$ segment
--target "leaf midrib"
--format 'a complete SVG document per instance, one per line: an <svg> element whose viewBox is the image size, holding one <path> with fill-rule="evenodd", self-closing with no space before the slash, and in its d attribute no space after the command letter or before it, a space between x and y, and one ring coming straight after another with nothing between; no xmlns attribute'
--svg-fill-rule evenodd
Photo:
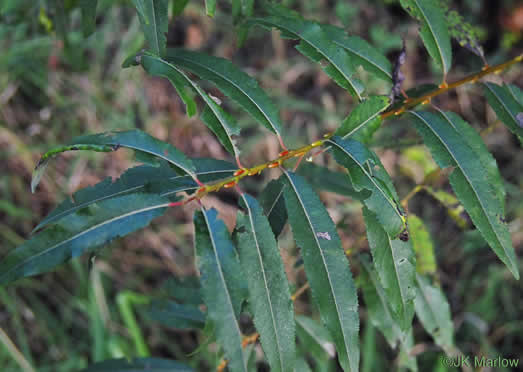
<svg viewBox="0 0 523 372"><path fill-rule="evenodd" d="M422 8L419 4L418 0L414 0L424 20L426 25L430 28L430 33L438 49L442 64L443 69L445 74L447 73L448 69L446 64L445 59L443 56L442 50L440 46L436 37L436 35L433 30L432 26L430 22L428 22L428 18L426 17L425 13Z"/></svg>
<svg viewBox="0 0 523 372"><path fill-rule="evenodd" d="M365 167L362 166L358 160L353 157L351 153L347 151L341 146L335 142L330 140L328 142L332 144L337 146L339 148L351 158L365 174L367 177L375 186L380 192L380 193L391 206L394 211L401 220L403 218L402 217L397 211L396 207L396 203L391 201L385 192L380 186L380 185L375 182L372 176L369 175L366 170Z"/></svg>
<svg viewBox="0 0 523 372"><path fill-rule="evenodd" d="M321 248L316 232L308 214L306 212L305 205L292 180L287 171L284 171L301 205L308 222L310 229L314 236L315 241L319 251L322 258L323 266L327 275L330 284L331 292L335 305L336 310L337 318L342 335L347 355L350 361L352 360L345 333L343 330L343 325L341 321L341 313L339 307L337 298L335 294L332 286L332 282L329 270L328 271L323 251Z"/></svg>
<svg viewBox="0 0 523 372"><path fill-rule="evenodd" d="M256 251L258 258L263 277L263 281L266 295L270 310L271 316L271 320L273 324L275 339L276 339L277 347L279 351L278 358L280 362L280 365L282 372L285 372L283 360L281 356L283 351L280 344L279 335L277 329L273 307L272 300L269 291L266 274L265 273L265 268L261 254L258 239L254 225L254 222L252 216L252 210L248 202L244 196L243 197L248 210L249 220L252 228L252 232L254 239L256 247Z"/></svg>
<svg viewBox="0 0 523 372"><path fill-rule="evenodd" d="M248 98L250 102L254 103L254 104L258 110L263 116L271 126L274 130L276 134L280 134L279 130L262 108L258 105L257 101L252 99L250 95L248 94L239 86L233 81L229 79L227 75L221 74L194 60L187 59L179 55L175 55L174 57L185 61L186 62L191 63L197 65L206 70L210 71L219 76L224 80L228 82L239 90ZM249 78L254 79L248 75Z"/></svg>
<svg viewBox="0 0 523 372"><path fill-rule="evenodd" d="M342 137L340 138L345 139L348 137L349 137L359 130L362 127L370 121L379 116L381 112L386 108L384 107L385 108L381 109L370 117L361 123L354 129L349 133Z"/></svg>
<svg viewBox="0 0 523 372"><path fill-rule="evenodd" d="M114 217L110 219L97 224L72 236L71 237L52 246L38 253L29 257L12 268L8 272L12 272L16 270L20 267L24 265L28 262L45 254L52 250L56 249L65 244L73 240L98 228L106 225L112 222L132 215L141 213L160 208L168 207L169 203L160 204L125 213L125 214Z"/></svg>
<svg viewBox="0 0 523 372"><path fill-rule="evenodd" d="M488 84L484 84L487 88L494 96L494 97L501 106L503 107L510 117L515 125L517 126L518 124L516 119L513 115L511 111L505 103L499 96ZM511 90L509 89L508 89L509 91Z"/></svg>
<svg viewBox="0 0 523 372"><path fill-rule="evenodd" d="M206 223L207 229L209 231L209 235L213 249L213 253L215 257L219 275L222 282L223 287L226 293L226 300L230 306L230 310L233 315L233 322L236 330L241 340L241 333L234 311L234 307L232 303L231 295L227 286L227 282L225 281L225 277L222 270L221 263L217 253L217 248L214 236L213 231L210 226L210 224L208 220L207 211L204 210L202 214ZM246 370L245 360L242 358L243 369Z"/></svg>
<svg viewBox="0 0 523 372"><path fill-rule="evenodd" d="M464 172L462 167L460 163L456 159L453 152L448 148L447 144L435 130L434 131L427 121L415 112L412 111L410 112L419 118L429 127L432 132L446 148L448 152L452 157L454 161L459 168L461 172L474 192L474 194L480 206L489 223L490 228L496 237L497 242L507 256L507 259L510 260L510 258L507 254L506 250L498 234L497 229L495 229L491 220L490 215L487 211L473 184L471 183L468 175Z"/></svg>

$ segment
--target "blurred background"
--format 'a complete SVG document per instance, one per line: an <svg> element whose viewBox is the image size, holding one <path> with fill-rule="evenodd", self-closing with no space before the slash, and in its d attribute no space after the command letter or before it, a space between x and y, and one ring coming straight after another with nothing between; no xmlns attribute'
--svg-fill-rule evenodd
<svg viewBox="0 0 523 372"><path fill-rule="evenodd" d="M54 1L2 0L0 10L0 257L26 240L34 226L60 202L82 187L93 185L107 177L116 177L135 164L131 153L124 150L106 154L82 152L65 153L54 160L34 195L30 191L31 173L40 155L53 146L69 142L74 136L117 129L138 128L177 147L191 157L211 157L233 161L197 116L188 119L182 102L168 81L147 76L140 68L121 69L123 59L140 49L144 41L136 13L129 1L98 0L96 32L85 39L81 31L81 17L75 0L64 1L67 23L56 23ZM144 298L162 295L164 283L170 278L194 278L192 206L170 210L148 228L105 246L92 263L87 256L64 265L54 272L19 281L0 291L0 370L4 372L27 371L77 371L92 362L108 358L138 355L139 344L144 340L151 355L182 360L202 371L211 370L219 361L214 345L196 350L205 339L200 332L175 330L154 324L142 314ZM465 354L522 358L523 345L523 286L516 282L459 210L448 208L426 193L418 193L411 201L408 208L425 222L434 243L438 278L451 306L457 347ZM203 1L190 0L182 15L171 18L167 46L181 46L228 58L258 80L281 110L286 142L289 147L303 146L337 127L355 104L351 97L294 49L295 42L281 39L278 34L254 29L243 47L237 46L229 1L219 1L215 19L206 17ZM345 27L351 33L367 40L394 61L406 38L405 89L441 81L441 75L430 61L418 37L416 24L394 0L341 0L287 1L282 1L308 18ZM515 137L501 124L486 103L480 86L468 85L433 100L438 107L459 113L479 132L496 159L506 184L506 213L517 255L523 263L523 153ZM523 3L515 0L484 1L464 0L449 3L476 27L489 64L499 63L523 52ZM384 122L372 145L393 178L401 199L436 166L411 125L401 118ZM319 193L338 227L346 249L367 250L359 204L335 193ZM278 142L227 100L223 101L242 126L242 162L248 167L276 157L279 150ZM362 371L404 368L396 350L390 350L382 336L366 321L365 308L361 306ZM413 351L421 371L448 370L437 361L441 352L415 320ZM482 68L482 60L454 43L454 64L449 76L450 82ZM291 284L297 288L306 281L302 272L293 269L296 251L288 226L279 239ZM205 206L215 206L231 229L235 222L236 196L231 191L205 197ZM498 76L488 76L488 81L513 83L523 88L523 71L521 63ZM389 94L391 86L359 70L369 94ZM255 195L279 172L275 170L244 182L244 188ZM306 314L313 312L308 292L297 299L296 312ZM329 156L319 156L315 163L334 167ZM214 96L224 98L214 87L205 85ZM451 191L445 177L438 189Z"/></svg>

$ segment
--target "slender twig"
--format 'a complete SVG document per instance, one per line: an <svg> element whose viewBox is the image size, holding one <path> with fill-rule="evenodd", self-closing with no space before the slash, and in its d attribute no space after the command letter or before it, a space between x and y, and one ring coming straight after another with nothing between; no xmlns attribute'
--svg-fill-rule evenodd
<svg viewBox="0 0 523 372"><path fill-rule="evenodd" d="M276 159L266 162L250 168L240 168L234 172L233 176L229 177L217 182L208 184L199 184L200 187L194 195L180 202L170 204L170 206L174 206L186 204L194 200L199 200L204 196L209 193L218 191L223 188L230 188L235 186L242 178L259 174L266 169L280 167L285 161L295 157L302 158L312 150L323 145L329 139L333 136L333 133L326 133L323 138L312 143L295 149L287 150L280 138L280 144L285 150L281 152ZM392 116L398 116L404 113L408 110L420 104L429 104L433 98L465 84L471 83L475 83L480 79L491 74L498 74L509 67L523 60L523 54L522 54L506 62L492 66L485 66L481 71L451 83L443 83L436 89L417 98L410 99L406 99L400 107L394 108L390 108L380 115L381 119L383 120ZM326 149L312 155L309 160L327 150Z"/></svg>

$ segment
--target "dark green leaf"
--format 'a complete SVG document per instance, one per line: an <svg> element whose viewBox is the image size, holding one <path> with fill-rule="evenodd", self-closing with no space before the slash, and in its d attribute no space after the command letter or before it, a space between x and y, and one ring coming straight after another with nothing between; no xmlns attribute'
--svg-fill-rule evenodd
<svg viewBox="0 0 523 372"><path fill-rule="evenodd" d="M448 355L452 355L452 351L454 347L453 337L454 331L453 323L451 317L450 307L446 298L442 291L439 287L430 284L429 280L421 275L417 275L417 295L415 301L416 314L425 329L433 338L437 345L443 348Z"/></svg>
<svg viewBox="0 0 523 372"><path fill-rule="evenodd" d="M172 13L175 17L180 15L182 13L189 1L190 0L173 0L171 10L172 8Z"/></svg>
<svg viewBox="0 0 523 372"><path fill-rule="evenodd" d="M165 54L166 46L166 35L168 28L168 12L169 0L132 0L138 12L143 32L148 43L149 50L155 55L162 56Z"/></svg>
<svg viewBox="0 0 523 372"><path fill-rule="evenodd" d="M96 27L96 12L97 4L98 0L80 0L80 6L82 14L82 28L84 36L86 37L93 33Z"/></svg>
<svg viewBox="0 0 523 372"><path fill-rule="evenodd" d="M175 277L170 278L164 283L163 289L169 298L171 298L178 302L186 304L195 305L199 305L203 304L203 301L201 293L201 288L200 283L198 278L192 276L183 278L181 280Z"/></svg>
<svg viewBox="0 0 523 372"><path fill-rule="evenodd" d="M287 213L283 196L283 191L284 185L280 179L276 180L271 180L259 196L259 204L263 207L264 213L267 217L275 237L278 237L283 229L287 221Z"/></svg>
<svg viewBox="0 0 523 372"><path fill-rule="evenodd" d="M508 128L522 140L523 140L523 119L518 120L518 116L523 112L523 104L516 99L514 95L515 89L511 89L506 85L501 86L488 82L483 84L486 97L489 104L497 115L498 119L502 121Z"/></svg>
<svg viewBox="0 0 523 372"><path fill-rule="evenodd" d="M420 35L427 50L432 58L443 71L445 76L451 67L452 59L452 53L449 33L444 14L439 2L432 0L400 0L401 5L406 9L409 14L420 21L422 26L420 31Z"/></svg>
<svg viewBox="0 0 523 372"><path fill-rule="evenodd" d="M504 208L496 194L496 191L490 181L491 176L481 161L484 157L478 157L477 152L479 147L473 150L459 132L454 129L454 116L447 114L434 114L426 112L411 112L417 129L423 137L425 143L429 148L435 161L442 168L455 167L449 178L452 186L458 198L462 203L474 223L496 254L507 266L516 278L519 278L519 271L509 231L504 220Z"/></svg>
<svg viewBox="0 0 523 372"><path fill-rule="evenodd" d="M81 372L192 372L193 368L172 360L157 358L137 358L129 360L123 358L121 359L115 359L107 360L93 364Z"/></svg>
<svg viewBox="0 0 523 372"><path fill-rule="evenodd" d="M4 284L20 278L45 272L66 261L85 253L91 252L96 248L114 239L128 234L136 230L147 226L152 219L162 215L170 200L155 195L141 194L130 194L95 203L81 209L67 218L59 221L50 228L36 235L14 250L10 251L0 264L0 284Z"/></svg>
<svg viewBox="0 0 523 372"><path fill-rule="evenodd" d="M309 185L299 176L289 172L285 172L286 180L284 195L290 222L297 245L300 246L306 273L311 289L313 298L319 309L323 322L330 333L336 346L340 362L343 368L348 371L357 371L359 363L359 346L358 337L359 325L357 296L348 261L345 256L335 226L322 203Z"/></svg>
<svg viewBox="0 0 523 372"><path fill-rule="evenodd" d="M275 134L280 135L282 125L277 110L264 91L260 88L255 80L238 68L228 60L193 51L178 49L168 49L166 60L170 63L174 65L190 71L197 75L202 79L211 81L224 93L236 102L254 118Z"/></svg>
<svg viewBox="0 0 523 372"><path fill-rule="evenodd" d="M406 242L399 239L391 239L379 222L375 214L370 211L366 208L362 208L367 232L367 237L371 251L375 268L378 274L379 278L391 307L393 315L398 321L399 325L402 330L407 330L411 325L414 309L413 301L416 293L415 290L415 255L409 242Z"/></svg>
<svg viewBox="0 0 523 372"><path fill-rule="evenodd" d="M49 151L42 156L33 173L33 179L31 185L33 193L47 165L49 159L59 153L66 151L82 150L101 151L105 152L114 151L121 147L132 149L167 161L179 172L186 173L194 177L194 166L191 161L182 153L170 144L161 141L139 130L129 130L131 131L109 132L79 137L72 141L70 145L56 148Z"/></svg>
<svg viewBox="0 0 523 372"><path fill-rule="evenodd" d="M203 297L208 309L208 316L215 325L218 342L223 346L232 371L248 371L243 355L242 346L242 335L237 320L244 294L240 283L244 280L240 265L226 227L223 221L217 219L217 211L213 209L208 211L204 210L195 212L194 224L195 228L195 241L197 266L200 273Z"/></svg>
<svg viewBox="0 0 523 372"><path fill-rule="evenodd" d="M249 303L254 315L254 323L260 336L262 347L271 367L271 371L293 371L295 356L295 340L294 313L287 279L276 241L272 232L267 218L263 215L262 210L255 199L248 195L242 193L242 201L247 213L246 215L239 213L237 220L237 240L242 268L248 272L247 280L249 288Z"/></svg>
<svg viewBox="0 0 523 372"><path fill-rule="evenodd" d="M110 177L93 186L82 189L72 195L72 200L66 200L50 213L33 229L33 233L45 226L69 215L93 203L130 193L141 192L154 192L164 196L170 196L182 191L189 192L198 188L196 183L190 176L179 176L170 166L168 162L162 162L159 167L143 166L135 167L128 170L118 179L114 182ZM200 159L191 159L196 168L196 174L203 183L229 177L237 168L228 162L214 159Z"/></svg>
<svg viewBox="0 0 523 372"><path fill-rule="evenodd" d="M376 214L380 222L391 237L396 237L405 227L405 218L402 211L395 191L391 180L379 159L374 153L359 142L352 139L344 140L338 137L334 137L326 143L333 144L333 151L336 161L341 165L347 168L352 184L357 191L368 190L372 193L368 198L363 201L366 207Z"/></svg>
<svg viewBox="0 0 523 372"><path fill-rule="evenodd" d="M177 329L190 329L194 328L199 329L203 328L205 323L205 314L200 311L198 307L191 305L178 304L178 303L171 301L154 301L150 304L147 315L150 319L165 326Z"/></svg>
<svg viewBox="0 0 523 372"><path fill-rule="evenodd" d="M305 20L299 17L290 17L286 15L278 14L275 10L275 14L261 18L255 18L248 20L248 24L257 24L269 28L273 27L278 29L285 33L285 37L290 38L299 39L301 42L296 48L303 54L314 62L318 63L324 60L329 64L322 69L338 84L349 91L360 100L362 99L361 95L363 88L359 82L352 77L354 70L354 66L347 52L330 41L320 25L315 22Z"/></svg>
<svg viewBox="0 0 523 372"><path fill-rule="evenodd" d="M384 335L391 348L396 348L397 344L404 336L399 325L394 318L390 307L390 303L381 284L375 268L373 268L367 255L363 255L360 259L362 264L360 274L358 281L361 287L370 322Z"/></svg>
<svg viewBox="0 0 523 372"><path fill-rule="evenodd" d="M390 61L382 54L365 40L355 36L348 36L342 28L330 25L321 25L330 40L347 51L352 59L352 63L356 65L361 65L364 69L373 74L377 77L390 82L392 78L392 67Z"/></svg>
<svg viewBox="0 0 523 372"><path fill-rule="evenodd" d="M239 151L235 143L240 130L233 118L226 112L207 94L195 83L191 80L179 69L175 66L155 56L148 55L144 55L141 60L144 69L150 74L156 76L163 76L170 80L176 88L179 93L183 91L186 85L190 87L196 91L206 103L206 107L201 116L202 121L214 132L222 144L229 152L235 156L239 156Z"/></svg>
<svg viewBox="0 0 523 372"><path fill-rule="evenodd" d="M381 123L381 118L380 113L383 112L390 103L390 99L384 96L371 96L353 109L347 118L345 118L340 127L336 130L334 134L345 139L350 137L360 142L368 142Z"/></svg>

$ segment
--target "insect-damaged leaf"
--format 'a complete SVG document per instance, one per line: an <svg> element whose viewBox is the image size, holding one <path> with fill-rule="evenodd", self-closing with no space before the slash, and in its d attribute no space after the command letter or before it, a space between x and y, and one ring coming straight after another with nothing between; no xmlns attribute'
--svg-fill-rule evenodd
<svg viewBox="0 0 523 372"><path fill-rule="evenodd" d="M218 341L224 349L232 371L247 371L246 363L244 359L242 347L242 336L237 319L245 294L241 283L244 279L235 250L224 222L217 219L216 209L197 211L194 218L195 234L196 259L201 281L203 298L208 310L208 316L215 326Z"/></svg>
<svg viewBox="0 0 523 372"><path fill-rule="evenodd" d="M332 78L335 82L360 100L362 99L363 87L360 82L352 77L355 71L354 64L346 50L331 42L322 28L318 23L306 20L296 15L289 14L287 10L281 7L271 6L269 15L262 18L252 18L247 21L248 24L256 24L268 28L277 28L283 32L285 38L290 38L297 39L301 41L296 48L303 54L314 62L319 63L324 60L329 64L322 68L328 76Z"/></svg>
<svg viewBox="0 0 523 372"><path fill-rule="evenodd" d="M197 52L181 49L168 49L167 56L163 59L176 66L190 71L203 79L208 80L212 82L225 94L235 101L256 120L275 134L280 135L282 125L276 108L264 91L260 88L255 80L237 67L228 60Z"/></svg>
<svg viewBox="0 0 523 372"><path fill-rule="evenodd" d="M295 356L295 339L294 312L287 279L277 244L268 221L256 200L248 195L242 193L242 200L247 214L238 213L236 239L242 268L248 272L247 279L249 290L249 303L254 315L254 323L259 334L262 346L272 371L293 371Z"/></svg>
<svg viewBox="0 0 523 372"><path fill-rule="evenodd" d="M353 186L357 191L369 190L372 194L363 201L366 207L376 214L380 223L391 237L396 237L405 227L405 218L402 211L393 185L391 180L379 159L372 151L359 142L352 139L344 140L338 137L334 137L326 142L332 145L334 156L337 162L348 170L350 179Z"/></svg>
<svg viewBox="0 0 523 372"><path fill-rule="evenodd" d="M154 76L162 76L167 78L175 87L186 104L188 114L190 114L190 108L195 102L186 102L187 96L184 92L185 86L192 88L203 100L207 104L201 115L202 120L216 135L227 151L235 156L239 156L239 151L235 143L236 141L234 137L239 135L240 129L232 116L225 111L206 93L181 70L174 65L158 57L146 54L142 56L141 61L142 65L147 72Z"/></svg>
<svg viewBox="0 0 523 372"><path fill-rule="evenodd" d="M0 284L4 284L20 278L45 272L70 259L85 253L91 252L96 248L118 237L124 236L136 230L147 226L152 219L162 215L170 200L156 195L142 194L130 194L92 204L79 210L58 222L50 228L37 234L20 246L9 252L0 264Z"/></svg>
<svg viewBox="0 0 523 372"><path fill-rule="evenodd" d="M414 306L413 302L415 295L415 256L411 246L410 242L405 242L399 239L391 239L379 222L376 215L367 208L363 208L363 212L367 233L367 237L373 258L373 262L393 313L393 316L397 321L401 329L405 330L410 327L414 310Z"/></svg>
<svg viewBox="0 0 523 372"><path fill-rule="evenodd" d="M336 347L341 365L347 371L357 371L359 363L359 344L358 337L359 325L357 295L348 262L341 246L341 242L334 225L324 206L312 189L300 176L286 171L284 194L288 214L294 237L301 250L306 273L311 289L313 298L318 308L324 324L330 333Z"/></svg>
<svg viewBox="0 0 523 372"><path fill-rule="evenodd" d="M427 50L432 58L443 71L445 76L451 67L452 59L452 53L449 33L444 14L439 2L431 0L400 0L401 5L405 8L410 15L420 21L422 26L420 31L420 35Z"/></svg>
<svg viewBox="0 0 523 372"><path fill-rule="evenodd" d="M128 131L116 131L78 137L72 141L69 145L56 148L47 152L42 156L33 173L33 179L31 184L32 192L36 188L50 158L58 154L66 151L85 150L108 152L117 150L120 147L132 149L139 153L165 160L171 164L177 171L194 176L195 168L190 159L170 144L161 141L139 130L130 130Z"/></svg>
<svg viewBox="0 0 523 372"><path fill-rule="evenodd" d="M487 157L478 153L478 151L487 151L478 146L472 149L454 123L462 119L451 113L440 113L436 114L425 112L410 112L418 131L422 136L434 159L441 168L455 167L449 178L453 189L477 228L499 258L504 262L515 277L519 279L519 271L509 231L504 220L504 207L497 196L493 186L491 171L484 165L484 161Z"/></svg>

